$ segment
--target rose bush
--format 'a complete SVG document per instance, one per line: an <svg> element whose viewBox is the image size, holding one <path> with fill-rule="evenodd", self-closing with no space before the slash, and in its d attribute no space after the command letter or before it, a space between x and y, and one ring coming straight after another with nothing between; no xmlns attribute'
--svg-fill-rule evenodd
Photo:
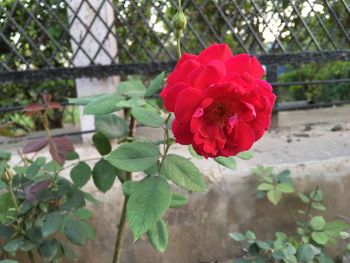
<svg viewBox="0 0 350 263"><path fill-rule="evenodd" d="M265 73L263 68L257 59L246 54L233 55L227 44L215 44L202 51L199 55L183 54L172 73L168 77L166 86L160 94L163 99L166 110L174 113L175 117L172 128L177 143L185 145L191 144L197 153L207 158L221 156L228 157L251 148L252 144L259 139L270 126L271 114L276 97L272 92L272 88L269 83L261 79Z"/></svg>

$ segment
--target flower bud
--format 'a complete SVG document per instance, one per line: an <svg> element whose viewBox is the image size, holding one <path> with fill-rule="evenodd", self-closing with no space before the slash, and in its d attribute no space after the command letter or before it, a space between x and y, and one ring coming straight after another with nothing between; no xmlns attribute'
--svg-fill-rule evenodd
<svg viewBox="0 0 350 263"><path fill-rule="evenodd" d="M13 177L12 173L9 169L5 169L5 170L2 176L2 181L6 183L7 184L11 182L12 181L12 177Z"/></svg>
<svg viewBox="0 0 350 263"><path fill-rule="evenodd" d="M185 29L187 22L186 16L184 14L182 10L179 10L175 15L173 20L173 24L174 28L178 31L183 31L181 30Z"/></svg>

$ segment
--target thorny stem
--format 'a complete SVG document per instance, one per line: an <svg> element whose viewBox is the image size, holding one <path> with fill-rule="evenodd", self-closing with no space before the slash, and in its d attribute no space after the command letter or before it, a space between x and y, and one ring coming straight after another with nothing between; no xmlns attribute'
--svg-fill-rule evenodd
<svg viewBox="0 0 350 263"><path fill-rule="evenodd" d="M35 263L35 260L34 255L32 251L28 251L27 253L31 263Z"/></svg>
<svg viewBox="0 0 350 263"><path fill-rule="evenodd" d="M158 167L158 174L159 174L164 161L165 157L166 156L169 149L171 145L172 144L168 142L169 136L169 131L167 127L170 119L171 118L171 114L169 114L164 124L164 129L163 148L163 152L162 157L160 163Z"/></svg>
<svg viewBox="0 0 350 263"><path fill-rule="evenodd" d="M125 234L125 230L127 219L127 206L128 198L129 197L125 196L124 200L120 219L118 228L118 232L116 240L114 254L112 263L120 263L122 250L123 243ZM133 116L131 116L129 126L128 137L134 137L136 122ZM125 181L121 182L122 183L128 181L132 181L132 174L131 172L127 172Z"/></svg>

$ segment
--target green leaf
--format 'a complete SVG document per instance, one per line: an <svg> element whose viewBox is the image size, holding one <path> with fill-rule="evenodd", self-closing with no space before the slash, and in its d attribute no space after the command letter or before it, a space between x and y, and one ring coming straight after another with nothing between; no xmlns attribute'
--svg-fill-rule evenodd
<svg viewBox="0 0 350 263"><path fill-rule="evenodd" d="M0 196L0 221L1 223L5 223L9 221L11 221L11 217L15 216L16 213L14 209L15 208L15 204L11 196L10 192L6 192Z"/></svg>
<svg viewBox="0 0 350 263"><path fill-rule="evenodd" d="M85 195L79 188L75 187L73 188L71 188L68 194L66 202L60 207L64 210L70 211L73 211L85 205Z"/></svg>
<svg viewBox="0 0 350 263"><path fill-rule="evenodd" d="M291 184L283 183L279 183L281 184L277 184L276 189L283 193L290 193L294 192L294 189L292 185Z"/></svg>
<svg viewBox="0 0 350 263"><path fill-rule="evenodd" d="M238 157L244 160L249 160L253 157L253 153L250 151L244 151L246 152L242 152L238 154L237 153L237 157Z"/></svg>
<svg viewBox="0 0 350 263"><path fill-rule="evenodd" d="M38 226L34 226L27 231L29 239L33 241L34 243L39 244L43 241L43 234L40 227Z"/></svg>
<svg viewBox="0 0 350 263"><path fill-rule="evenodd" d="M310 199L314 200L312 201L320 202L322 201L324 197L323 192L319 189L315 189L317 190L313 190L309 195Z"/></svg>
<svg viewBox="0 0 350 263"><path fill-rule="evenodd" d="M238 167L237 166L235 159L232 157L223 157L219 156L214 159L215 161L223 166L228 168L234 170Z"/></svg>
<svg viewBox="0 0 350 263"><path fill-rule="evenodd" d="M103 96L107 94L95 94L97 95L85 96L77 98L69 98L68 101L71 104L81 105L85 105L89 103L94 100L98 99L98 98Z"/></svg>
<svg viewBox="0 0 350 263"><path fill-rule="evenodd" d="M101 132L98 132L93 135L92 140L95 146L98 151L102 156L105 155L109 154L111 152L112 148L111 144L107 137Z"/></svg>
<svg viewBox="0 0 350 263"><path fill-rule="evenodd" d="M299 261L299 262L303 263L307 263L311 261L314 257L315 256L314 253L312 246L309 244L302 244L298 249L297 253L297 257Z"/></svg>
<svg viewBox="0 0 350 263"><path fill-rule="evenodd" d="M85 220L89 220L92 216L93 215L91 211L85 208L80 208L75 211L74 215L81 219Z"/></svg>
<svg viewBox="0 0 350 263"><path fill-rule="evenodd" d="M122 190L124 195L126 196L130 196L134 190L138 182L132 181L127 181L122 184Z"/></svg>
<svg viewBox="0 0 350 263"><path fill-rule="evenodd" d="M28 168L26 172L27 176L30 178L31 178L37 175L41 167L36 163L34 161Z"/></svg>
<svg viewBox="0 0 350 263"><path fill-rule="evenodd" d="M70 172L70 176L75 185L80 188L84 186L89 180L91 176L91 169L89 165L85 162L79 162L76 166L72 168Z"/></svg>
<svg viewBox="0 0 350 263"><path fill-rule="evenodd" d="M106 137L110 139L123 137L127 134L128 128L127 124L124 119L121 118L113 114L109 114L111 115L103 115L95 116L95 126L97 131L103 133Z"/></svg>
<svg viewBox="0 0 350 263"><path fill-rule="evenodd" d="M95 240L96 234L96 233L93 227L89 223L82 221L79 222L79 223L84 230L84 231L86 234L87 239L90 240Z"/></svg>
<svg viewBox="0 0 350 263"><path fill-rule="evenodd" d="M340 232L344 231L350 227L350 225L345 222L341 220L334 220L334 221L326 223L324 230L327 234L328 235L332 237L338 237L340 233Z"/></svg>
<svg viewBox="0 0 350 263"><path fill-rule="evenodd" d="M24 239L21 245L20 250L23 251L27 252L28 251L32 250L37 247L37 246L38 245L33 242L29 240L25 239Z"/></svg>
<svg viewBox="0 0 350 263"><path fill-rule="evenodd" d="M129 172L146 170L156 163L160 157L160 152L158 146L150 143L144 142L133 142L131 143L127 143L123 144L109 154L106 158L111 164L118 168L122 170L129 171Z"/></svg>
<svg viewBox="0 0 350 263"><path fill-rule="evenodd" d="M74 151L70 151L66 153L65 156L65 160L75 160L79 159L79 154Z"/></svg>
<svg viewBox="0 0 350 263"><path fill-rule="evenodd" d="M273 182L273 178L271 176L265 175L266 176L262 176L261 179L264 181L272 184Z"/></svg>
<svg viewBox="0 0 350 263"><path fill-rule="evenodd" d="M151 96L161 89L163 87L164 83L165 73L163 72L161 72L157 77L153 79L148 87L147 92L146 90L145 96Z"/></svg>
<svg viewBox="0 0 350 263"><path fill-rule="evenodd" d="M151 243L154 247L154 248L160 252L164 252L166 249L168 245L168 231L167 226L163 219L162 219L158 221L154 224L154 225L148 232L148 238Z"/></svg>
<svg viewBox="0 0 350 263"><path fill-rule="evenodd" d="M146 89L142 82L138 80L134 80L132 81L125 81L121 82L118 86L118 91L122 94L129 97L135 98L144 96L146 92Z"/></svg>
<svg viewBox="0 0 350 263"><path fill-rule="evenodd" d="M321 245L325 245L327 243L328 239L328 237L326 233L324 232L312 232L311 236L314 241L318 244Z"/></svg>
<svg viewBox="0 0 350 263"><path fill-rule="evenodd" d="M229 236L234 240L238 242L240 242L246 240L246 239L245 235L242 234L238 232L232 232L234 233L229 233Z"/></svg>
<svg viewBox="0 0 350 263"><path fill-rule="evenodd" d="M251 231L250 230L246 231L245 235L248 240L255 240L256 239L256 235Z"/></svg>
<svg viewBox="0 0 350 263"><path fill-rule="evenodd" d="M44 237L46 237L58 231L62 223L62 217L59 212L51 212L45 217L43 226L42 227L42 232Z"/></svg>
<svg viewBox="0 0 350 263"><path fill-rule="evenodd" d="M302 202L307 203L311 202L310 201L310 200L307 196L303 194L299 194L299 198L300 198Z"/></svg>
<svg viewBox="0 0 350 263"><path fill-rule="evenodd" d="M94 167L92 172L93 176L93 180L96 187L101 191L105 193L106 192L113 186L118 170L107 161L102 159L102 160L98 161Z"/></svg>
<svg viewBox="0 0 350 263"><path fill-rule="evenodd" d="M168 183L164 178L157 176L152 176L145 179L138 183L131 195L128 201L127 206L127 214L129 225L133 233L135 241L139 239L141 235L150 230L157 221L161 219L164 213L169 206L171 198L171 194Z"/></svg>
<svg viewBox="0 0 350 263"><path fill-rule="evenodd" d="M120 109L117 105L117 103L125 99L122 96L117 93L113 93L111 94L106 94L94 100L93 100L86 105L84 109L84 114L91 115L105 115L116 111Z"/></svg>
<svg viewBox="0 0 350 263"><path fill-rule="evenodd" d="M196 154L198 153L194 151L196 150L194 150L192 145L189 145L188 148L189 151L193 158L194 157L196 159L203 159L204 157L198 154Z"/></svg>
<svg viewBox="0 0 350 263"><path fill-rule="evenodd" d="M129 108L138 107L146 105L146 101L144 99L136 98L132 98L127 100L119 102L117 105L118 107L123 108Z"/></svg>
<svg viewBox="0 0 350 263"><path fill-rule="evenodd" d="M326 223L325 219L321 216L315 216L311 218L310 224L311 228L315 231L320 231L324 229L326 225Z"/></svg>
<svg viewBox="0 0 350 263"><path fill-rule="evenodd" d="M7 161L11 159L11 154L10 152L2 151L1 149L0 154L0 160L5 160Z"/></svg>
<svg viewBox="0 0 350 263"><path fill-rule="evenodd" d="M156 163L149 168L143 171L145 174L150 176L155 175L158 173L158 162Z"/></svg>
<svg viewBox="0 0 350 263"><path fill-rule="evenodd" d="M194 192L201 192L206 191L207 188L202 174L196 166L190 161L183 157L172 154L168 154L164 159L160 172L161 175L169 179L177 185Z"/></svg>
<svg viewBox="0 0 350 263"><path fill-rule="evenodd" d="M13 239L5 244L3 247L4 250L10 253L13 252L17 251L21 246L23 242L23 239L21 238L17 238Z"/></svg>
<svg viewBox="0 0 350 263"><path fill-rule="evenodd" d="M257 190L262 191L266 191L270 190L274 188L274 185L269 183L262 183L258 185Z"/></svg>
<svg viewBox="0 0 350 263"><path fill-rule="evenodd" d="M154 110L144 107L133 107L131 111L132 115L134 116L137 121L147 126L157 128L157 127L161 127L163 125L164 121L160 116L159 113Z"/></svg>
<svg viewBox="0 0 350 263"><path fill-rule="evenodd" d="M86 234L83 228L79 222L69 217L65 222L64 229L64 233L68 240L77 245L84 245L86 241Z"/></svg>
<svg viewBox="0 0 350 263"><path fill-rule="evenodd" d="M323 204L314 202L311 203L313 204L311 204L314 209L321 211L325 211L326 209L326 208Z"/></svg>
<svg viewBox="0 0 350 263"><path fill-rule="evenodd" d="M256 243L260 249L265 250L269 250L271 248L269 244L263 241L258 240L257 242L256 240Z"/></svg>
<svg viewBox="0 0 350 263"><path fill-rule="evenodd" d="M321 263L335 263L335 261L331 258L325 255L321 255L317 257L318 262Z"/></svg>
<svg viewBox="0 0 350 263"><path fill-rule="evenodd" d="M275 205L279 204L278 203L282 198L282 194L279 190L275 189L272 189L268 191L267 194L268 199Z"/></svg>
<svg viewBox="0 0 350 263"><path fill-rule="evenodd" d="M188 202L188 198L187 197L180 194L176 193L173 192L171 197L171 201L169 207L172 208L176 208L180 207L184 205Z"/></svg>
<svg viewBox="0 0 350 263"><path fill-rule="evenodd" d="M0 260L0 263L19 263L19 262L15 260L10 260L6 259L4 260Z"/></svg>
<svg viewBox="0 0 350 263"><path fill-rule="evenodd" d="M47 239L49 240L44 240L44 242L39 246L40 250L40 252L44 258L48 259L50 262L55 257L58 252L60 248L59 242L55 239Z"/></svg>

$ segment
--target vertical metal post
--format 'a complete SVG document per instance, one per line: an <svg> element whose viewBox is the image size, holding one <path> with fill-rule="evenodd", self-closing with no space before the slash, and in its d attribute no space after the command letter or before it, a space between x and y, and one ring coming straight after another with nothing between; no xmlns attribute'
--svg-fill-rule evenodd
<svg viewBox="0 0 350 263"><path fill-rule="evenodd" d="M76 40L71 42L73 53L73 62L74 66L79 67L88 66L92 64L109 65L117 62L116 56L117 54L117 41L110 31L108 27L113 27L115 21L113 8L109 1L93 0L67 0L67 4L71 7L67 10L70 23L70 36ZM80 78L76 79L77 93L78 97L104 93L110 93L115 92L117 84L119 83L119 77L114 76L103 78ZM80 118L81 124L81 131L94 130L94 116L89 115L87 116L82 114L83 110L80 108L81 114ZM84 135L83 140L89 140L92 135Z"/></svg>
<svg viewBox="0 0 350 263"><path fill-rule="evenodd" d="M266 79L269 83L273 83L277 82L278 76L278 65L276 64L271 64L266 66ZM271 129L275 129L278 128L278 113L277 111L273 111L272 116L271 125ZM274 90L275 95L276 93L277 99L275 103L275 108L277 107L278 103L278 87L275 87Z"/></svg>

